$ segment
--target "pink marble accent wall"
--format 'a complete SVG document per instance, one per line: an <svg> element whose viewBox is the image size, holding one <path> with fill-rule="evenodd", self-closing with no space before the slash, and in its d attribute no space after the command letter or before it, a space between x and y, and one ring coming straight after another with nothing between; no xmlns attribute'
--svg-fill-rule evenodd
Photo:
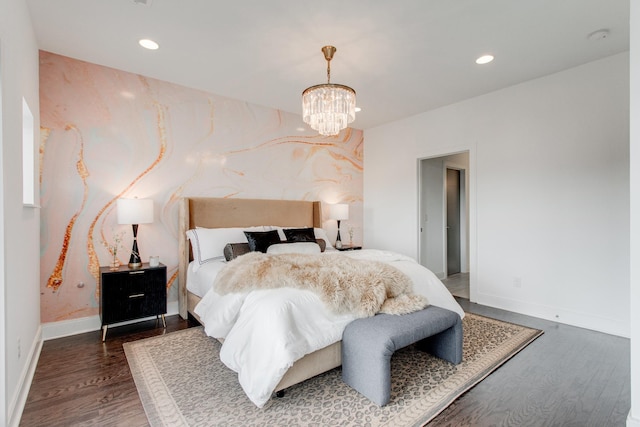
<svg viewBox="0 0 640 427"><path fill-rule="evenodd" d="M41 51L40 55L41 161L41 322L49 322L98 315L98 269L111 261L102 241L112 242L114 234L124 233L123 248L117 255L121 262L127 263L132 242L131 227L117 224L114 200L120 197L153 198L156 222L139 226L138 237L141 256L146 263L150 255L157 255L168 268L169 301L177 301L178 199L186 196L318 200L329 203L350 203L350 219L343 224L343 241L348 240L347 227L355 228L355 242L360 242L362 218L363 133L351 128L333 138L321 137L304 125L299 115L254 105L161 81ZM335 221L326 221L326 228L335 230Z"/></svg>

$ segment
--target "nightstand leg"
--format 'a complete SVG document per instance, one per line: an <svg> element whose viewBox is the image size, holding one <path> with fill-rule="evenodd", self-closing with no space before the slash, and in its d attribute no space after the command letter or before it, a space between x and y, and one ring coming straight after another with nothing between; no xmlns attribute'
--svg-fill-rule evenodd
<svg viewBox="0 0 640 427"><path fill-rule="evenodd" d="M104 325L102 328L103 331L102 336L102 341L104 342L106 338L107 328L108 330L108 325Z"/></svg>
<svg viewBox="0 0 640 427"><path fill-rule="evenodd" d="M161 315L162 319L163 327L166 329L165 315L163 314Z"/></svg>

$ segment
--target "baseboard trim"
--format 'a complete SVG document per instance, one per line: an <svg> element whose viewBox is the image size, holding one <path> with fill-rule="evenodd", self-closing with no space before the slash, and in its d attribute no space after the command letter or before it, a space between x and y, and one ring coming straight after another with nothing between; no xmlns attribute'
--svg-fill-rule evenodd
<svg viewBox="0 0 640 427"><path fill-rule="evenodd" d="M101 328L101 323L99 315L80 318L42 324L42 337L44 341L88 332L99 331ZM167 303L167 315L173 315L178 314L178 301L172 301ZM120 326L139 322L145 320L154 318L153 316L148 318L140 319L114 324L108 326Z"/></svg>
<svg viewBox="0 0 640 427"><path fill-rule="evenodd" d="M578 312L561 308L532 303L488 294L475 292L471 294L473 297L472 302L504 310L539 318L595 331L630 339L629 324L616 319L606 318L593 313Z"/></svg>
<svg viewBox="0 0 640 427"><path fill-rule="evenodd" d="M96 331L100 329L101 324L99 316L94 316L80 318L55 322L46 323L42 325L43 331L43 339L44 341L78 334L87 332Z"/></svg>
<svg viewBox="0 0 640 427"><path fill-rule="evenodd" d="M43 344L42 333L42 326L40 326L37 331L33 342L28 353L29 361L25 366L19 381L20 386L10 403L8 409L9 418L8 426L13 427L18 427L20 422L37 365Z"/></svg>

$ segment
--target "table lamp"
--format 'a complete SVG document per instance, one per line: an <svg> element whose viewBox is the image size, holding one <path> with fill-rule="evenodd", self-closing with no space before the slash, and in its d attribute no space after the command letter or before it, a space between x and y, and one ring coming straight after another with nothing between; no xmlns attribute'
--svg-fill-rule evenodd
<svg viewBox="0 0 640 427"><path fill-rule="evenodd" d="M330 206L330 219L334 219L337 220L337 235L335 245L335 247L339 249L343 246L341 241L340 230L340 220L347 220L349 216L349 208L348 204L335 204Z"/></svg>
<svg viewBox="0 0 640 427"><path fill-rule="evenodd" d="M131 224L133 229L133 244L131 256L128 264L129 268L137 268L141 267L142 263L139 253L137 241L137 230L139 224L152 223L154 218L153 205L153 199L137 199L139 198L128 199L122 198L117 200L117 216L118 224Z"/></svg>

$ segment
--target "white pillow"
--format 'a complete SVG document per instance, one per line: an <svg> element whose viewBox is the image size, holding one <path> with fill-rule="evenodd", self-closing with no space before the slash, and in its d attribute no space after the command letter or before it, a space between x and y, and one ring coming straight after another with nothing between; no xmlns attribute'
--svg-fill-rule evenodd
<svg viewBox="0 0 640 427"><path fill-rule="evenodd" d="M267 254L289 254L293 253L304 254L317 254L321 253L321 249L318 243L311 242L297 242L293 243L286 243L276 244L270 245L267 249Z"/></svg>
<svg viewBox="0 0 640 427"><path fill-rule="evenodd" d="M186 234L191 244L194 262L193 271L196 272L201 265L214 260L225 260L224 253L224 247L229 243L246 243L247 241L244 231L270 231L261 226L256 227L234 228L202 228L198 227L187 231Z"/></svg>
<svg viewBox="0 0 640 427"><path fill-rule="evenodd" d="M321 228L314 228L314 232L316 239L323 239L326 243L326 249L332 249L334 248L331 243L329 239L325 230Z"/></svg>

